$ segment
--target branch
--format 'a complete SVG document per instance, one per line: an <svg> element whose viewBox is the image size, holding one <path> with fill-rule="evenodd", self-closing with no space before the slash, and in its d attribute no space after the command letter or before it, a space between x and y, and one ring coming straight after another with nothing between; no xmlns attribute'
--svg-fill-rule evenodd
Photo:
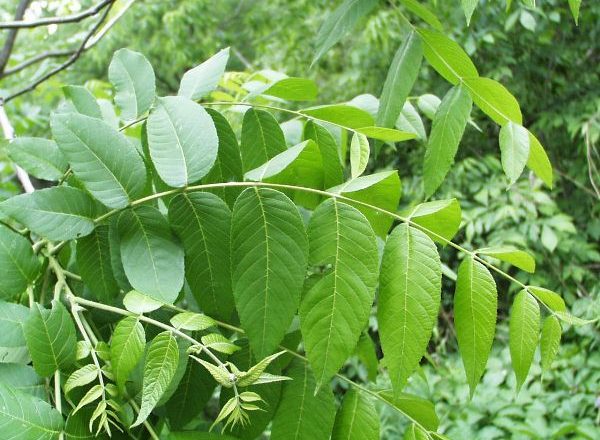
<svg viewBox="0 0 600 440"><path fill-rule="evenodd" d="M103 0L96 5L80 13L62 17L47 17L36 20L21 21L22 15L19 17L15 17L15 21L9 22L0 22L0 29L12 29L31 28L53 24L62 24L78 22L84 19L98 14L101 10L109 4L114 2L116 0Z"/></svg>
<svg viewBox="0 0 600 440"><path fill-rule="evenodd" d="M14 44L17 35L18 29L11 29L8 34L6 41L0 54L0 72L3 72L10 57ZM19 20L23 17L26 10L32 0L21 0L17 7L17 10L15 14L15 20Z"/></svg>

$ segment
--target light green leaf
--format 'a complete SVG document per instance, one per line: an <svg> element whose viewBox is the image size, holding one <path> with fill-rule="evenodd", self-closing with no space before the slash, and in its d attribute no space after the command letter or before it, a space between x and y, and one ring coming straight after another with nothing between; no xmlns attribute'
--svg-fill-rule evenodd
<svg viewBox="0 0 600 440"><path fill-rule="evenodd" d="M424 430L417 425L413 423L407 429L403 437L403 440L430 440L431 438Z"/></svg>
<svg viewBox="0 0 600 440"><path fill-rule="evenodd" d="M582 0L568 0L570 10L576 24L577 25L578 25L579 13Z"/></svg>
<svg viewBox="0 0 600 440"><path fill-rule="evenodd" d="M35 373L34 369L28 365L13 363L0 363L0 383L10 384L10 385L14 390L39 398L43 400L47 398L46 383L44 379ZM6 327L2 327L3 333Z"/></svg>
<svg viewBox="0 0 600 440"><path fill-rule="evenodd" d="M452 88L444 97L435 115L425 155L423 169L423 177L426 197L430 197L440 186L452 165L472 109L472 101L468 93L462 86L458 85Z"/></svg>
<svg viewBox="0 0 600 440"><path fill-rule="evenodd" d="M255 365L248 369L246 373L239 376L238 383L241 386L248 386L254 384L262 375L267 367L275 360L283 354L287 352L283 351L280 351L261 360Z"/></svg>
<svg viewBox="0 0 600 440"><path fill-rule="evenodd" d="M95 201L85 192L75 188L61 186L41 190L37 190L31 193L12 197L0 204L0 210L32 231L50 240L68 240L84 236L92 232L95 225L93 220L97 213Z"/></svg>
<svg viewBox="0 0 600 440"><path fill-rule="evenodd" d="M229 319L234 307L233 295L231 286L230 245L231 212L226 203L214 194L197 192L180 194L173 199L169 206L169 220L173 228L182 241L185 252L185 271L188 284L201 309L208 314L223 319Z"/></svg>
<svg viewBox="0 0 600 440"><path fill-rule="evenodd" d="M123 388L129 376L143 355L145 344L145 334L144 329L137 317L129 316L122 319L115 328L112 337L110 347L112 371L115 376L115 381L120 388Z"/></svg>
<svg viewBox="0 0 600 440"><path fill-rule="evenodd" d="M514 300L510 316L509 327L509 342L511 358L517 381L517 392L520 390L527 377L538 342L540 327L540 313L539 306L534 297L525 290L521 290L517 295Z"/></svg>
<svg viewBox="0 0 600 440"><path fill-rule="evenodd" d="M63 387L65 394L68 394L72 389L86 385L90 383L95 380L98 376L99 372L98 368L92 364L88 364L71 373Z"/></svg>
<svg viewBox="0 0 600 440"><path fill-rule="evenodd" d="M344 2L334 11L328 15L318 32L316 39L316 46L315 55L312 61L311 66L315 64L321 57L347 33L354 28L358 21L369 13L377 4L377 0L344 0Z"/></svg>
<svg viewBox="0 0 600 440"><path fill-rule="evenodd" d="M281 399L273 421L271 437L272 440L328 440L331 434L335 415L335 407L333 395L329 387L323 387L317 389L314 376L307 363L296 360L295 359L286 374L293 379L284 384Z"/></svg>
<svg viewBox="0 0 600 440"><path fill-rule="evenodd" d="M518 124L522 124L522 116L519 104L513 95L501 84L493 79L481 77L482 78L464 78L463 83L468 90L475 104L488 116L495 122L500 125L505 125L510 121Z"/></svg>
<svg viewBox="0 0 600 440"><path fill-rule="evenodd" d="M539 287L533 286L527 286L528 291L544 304L551 310L554 312L565 312L567 311L565 303L562 297L556 293L547 289Z"/></svg>
<svg viewBox="0 0 600 440"><path fill-rule="evenodd" d="M216 325L215 321L210 317L203 314L191 312L182 312L175 315L170 319L171 324L176 328L185 330L196 331L204 330L213 326Z"/></svg>
<svg viewBox="0 0 600 440"><path fill-rule="evenodd" d="M201 337L201 341L205 346L212 350L229 355L240 349L239 347L232 343L225 337L219 334L213 333Z"/></svg>
<svg viewBox="0 0 600 440"><path fill-rule="evenodd" d="M459 267L454 298L454 320L458 343L467 379L472 395L484 372L491 349L494 337L497 315L497 293L495 281L487 268L470 256L463 260Z"/></svg>
<svg viewBox="0 0 600 440"><path fill-rule="evenodd" d="M408 415L417 422L424 428L430 431L436 431L439 425L439 420L435 410L434 404L430 401L415 395L404 393L397 395L389 391L382 391L377 393L384 399Z"/></svg>
<svg viewBox="0 0 600 440"><path fill-rule="evenodd" d="M137 418L131 427L138 426L146 420L165 391L173 378L179 362L179 351L177 343L171 332L165 331L156 336L149 346L145 361L143 379L142 399L139 413Z"/></svg>
<svg viewBox="0 0 600 440"><path fill-rule="evenodd" d="M354 208L335 199L327 199L314 212L309 223L308 230L310 247L309 262L311 266L322 266L328 268L322 277L305 291L300 308L300 323L308 359L315 373L318 385L322 385L336 373L348 357L353 353L361 333L367 322L374 296L377 279L378 254L375 235L365 217Z"/></svg>
<svg viewBox="0 0 600 440"><path fill-rule="evenodd" d="M2 269L2 275L0 278L0 299L5 299L10 300L16 295L25 291L28 285L34 281L40 273L41 265L38 259L33 252L31 244L25 237L13 231L4 225L0 225L0 266Z"/></svg>
<svg viewBox="0 0 600 440"><path fill-rule="evenodd" d="M104 224L95 228L90 235L77 240L77 266L84 283L90 290L96 299L104 303L108 303L118 295L119 289L112 270L109 240L109 227Z"/></svg>
<svg viewBox="0 0 600 440"><path fill-rule="evenodd" d="M417 104L419 109L425 116L431 120L433 120L438 109L441 104L440 98L435 95L431 94L425 94L418 97Z"/></svg>
<svg viewBox="0 0 600 440"><path fill-rule="evenodd" d="M530 137L528 131L520 125L509 121L501 127L500 132L499 139L501 154L502 165L505 173L509 179L511 184L515 182L521 174L528 160L530 147Z"/></svg>
<svg viewBox="0 0 600 440"><path fill-rule="evenodd" d="M0 327L2 330L0 333L0 357L3 362L28 363L30 362L29 356L23 331L23 325L28 318L30 310L22 305L0 301Z"/></svg>
<svg viewBox="0 0 600 440"><path fill-rule="evenodd" d="M433 12L417 0L401 0L401 3L411 12L438 31L442 31L443 27L440 21Z"/></svg>
<svg viewBox="0 0 600 440"><path fill-rule="evenodd" d="M366 368L369 381L375 381L377 376L379 362L378 362L375 344L367 332L363 332L360 337L355 350L355 355L359 358Z"/></svg>
<svg viewBox="0 0 600 440"><path fill-rule="evenodd" d="M461 79L478 77L479 75L475 66L464 50L454 41L441 32L433 30L422 29L417 30L423 42L423 48L425 57L430 65L445 79L454 85L460 84Z"/></svg>
<svg viewBox="0 0 600 440"><path fill-rule="evenodd" d="M99 104L89 90L82 86L67 85L62 87L63 92L65 96L73 105L78 113L95 118L102 119L102 113Z"/></svg>
<svg viewBox="0 0 600 440"><path fill-rule="evenodd" d="M158 309L163 306L163 302L155 300L146 295L134 290L132 290L126 294L123 299L123 303L126 309L134 313L139 314L148 313Z"/></svg>
<svg viewBox="0 0 600 440"><path fill-rule="evenodd" d="M384 171L372 175L362 176L348 181L327 191L337 194L341 194L354 200L366 203L388 211L395 212L397 208L401 192L401 184L397 171ZM386 236L393 221L393 219L389 216L359 204L354 206L364 214L377 234L382 237ZM352 201L347 203L352 205Z"/></svg>
<svg viewBox="0 0 600 440"><path fill-rule="evenodd" d="M155 78L153 69L149 62L142 54L126 49L120 49L115 52L109 66L108 74L109 80L116 89L115 102L121 110L121 119L127 121L132 120L142 115L149 110L155 98Z"/></svg>
<svg viewBox="0 0 600 440"><path fill-rule="evenodd" d="M93 196L110 208L123 208L132 200L138 198L143 194L146 182L146 170L143 160L134 147L123 134L112 128L102 120L75 113L53 114L51 121L52 132L60 150L70 164L75 176L81 180Z"/></svg>
<svg viewBox="0 0 600 440"><path fill-rule="evenodd" d="M372 116L366 111L352 105L342 104L334 104L332 105L327 105L300 110L299 112L313 119L327 122L344 127L345 128L355 129L363 127L369 127L375 125L373 116Z"/></svg>
<svg viewBox="0 0 600 440"><path fill-rule="evenodd" d="M69 313L60 301L53 300L51 311L36 303L30 315L24 325L23 331L32 360L35 371L41 376L46 377L51 376L55 371L67 369L75 362L77 340L74 325Z"/></svg>
<svg viewBox="0 0 600 440"><path fill-rule="evenodd" d="M19 137L10 142L7 148L9 157L31 175L40 179L52 181L59 180L66 171L68 164L65 158L54 141L42 138L28 137Z"/></svg>
<svg viewBox="0 0 600 440"><path fill-rule="evenodd" d="M200 99L217 88L217 86L223 75L229 58L229 47L223 49L199 65L186 72L182 77L178 93L179 96L194 100Z"/></svg>
<svg viewBox="0 0 600 440"><path fill-rule="evenodd" d="M558 318L552 315L546 318L542 326L540 342L541 362L542 369L545 371L549 370L558 352L560 344L562 330Z"/></svg>
<svg viewBox="0 0 600 440"><path fill-rule="evenodd" d="M436 322L440 304L441 286L441 264L436 247L432 240L422 232L405 224L401 224L394 229L387 239L382 258L378 302L378 319L381 344L393 387L396 394L401 392L410 376L417 367L426 349Z"/></svg>
<svg viewBox="0 0 600 440"><path fill-rule="evenodd" d="M103 392L103 387L99 384L98 384L91 387L81 399L78 404L73 411L74 414L87 405L91 404L97 400L102 396Z"/></svg>
<svg viewBox="0 0 600 440"><path fill-rule="evenodd" d="M316 99L318 92L316 83L312 80L306 78L288 77L277 81L264 90L261 94L271 96L290 101L310 101Z"/></svg>
<svg viewBox="0 0 600 440"><path fill-rule="evenodd" d="M388 71L381 95L379 107L376 120L378 125L389 128L393 127L401 113L404 104L411 90L419 72L423 55L421 41L414 30L408 34L403 43L396 52L391 65Z"/></svg>
<svg viewBox="0 0 600 440"><path fill-rule="evenodd" d="M303 137L306 140L311 139L318 145L321 156L321 160L323 165L323 183L325 188L329 188L343 182L343 168L341 160L341 152L336 141L328 130L321 125L313 121L307 121L305 125Z"/></svg>
<svg viewBox="0 0 600 440"><path fill-rule="evenodd" d="M421 225L424 233L428 235L431 239L443 245L447 244L447 240L451 240L455 236L459 229L461 222L461 210L459 202L455 199L450 199L446 200L438 200L422 203L413 208L406 217L413 223L416 224L417 230Z"/></svg>
<svg viewBox="0 0 600 440"><path fill-rule="evenodd" d="M62 415L49 404L39 398L23 393L4 383L0 383L0 430L5 438L9 438L12 440L57 440L63 427L63 420Z"/></svg>
<svg viewBox="0 0 600 440"><path fill-rule="evenodd" d="M270 354L281 341L292 320L298 306L307 265L308 244L305 230L297 207L282 193L269 189L248 188L239 197L234 206L231 231L232 267L233 292L242 327L248 336L254 354L258 357L264 357Z"/></svg>
<svg viewBox="0 0 600 440"><path fill-rule="evenodd" d="M350 148L351 177L353 179L361 175L365 170L369 160L370 150L368 139L364 134L354 133L351 143Z"/></svg>
<svg viewBox="0 0 600 440"><path fill-rule="evenodd" d="M479 0L461 0L461 4L465 15L467 26L469 26L473 13L477 6L479 2Z"/></svg>
<svg viewBox="0 0 600 440"><path fill-rule="evenodd" d="M342 404L337 413L331 438L331 440L379 440L379 416L372 401L366 396L351 388L344 397Z"/></svg>
<svg viewBox="0 0 600 440"><path fill-rule="evenodd" d="M369 138L389 142L399 142L414 139L416 138L416 134L407 132L400 131L395 129L379 127L373 127L364 127L356 129L356 134L360 134L364 135Z"/></svg>
<svg viewBox="0 0 600 440"><path fill-rule="evenodd" d="M503 246L501 247L497 247L481 248L476 251L478 254L485 255L495 258L508 263L525 271L531 273L535 273L535 259L528 253L510 246Z"/></svg>
<svg viewBox="0 0 600 440"><path fill-rule="evenodd" d="M184 251L173 238L169 225L161 213L155 208L148 206L142 206L135 209L128 209L119 215L118 224L121 256L125 272L130 283L138 291L156 300L166 303L173 303L177 297L183 286L184 276Z"/></svg>
<svg viewBox="0 0 600 440"><path fill-rule="evenodd" d="M268 112L251 108L244 115L242 127L242 134L240 147L243 166L244 171L248 171L258 167L280 153L287 149L283 133L276 119Z"/></svg>
<svg viewBox="0 0 600 440"><path fill-rule="evenodd" d="M529 156L527 161L527 165L551 190L553 186L553 173L552 166L544 148L540 142L533 133L529 132Z"/></svg>
<svg viewBox="0 0 600 440"><path fill-rule="evenodd" d="M147 126L149 153L158 174L164 182L173 187L182 187L198 181L209 172L216 160L218 147L218 142L217 132L213 120L202 106L186 98L179 96L160 98L148 117Z"/></svg>
<svg viewBox="0 0 600 440"><path fill-rule="evenodd" d="M427 140L427 134L422 120L419 114L413 105L408 101L406 101L398 118L395 125L397 129L407 132L416 133L416 139L424 141Z"/></svg>

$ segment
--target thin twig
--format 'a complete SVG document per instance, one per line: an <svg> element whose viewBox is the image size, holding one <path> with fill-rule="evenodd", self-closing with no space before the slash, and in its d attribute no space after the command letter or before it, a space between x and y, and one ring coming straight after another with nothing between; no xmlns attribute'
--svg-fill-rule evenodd
<svg viewBox="0 0 600 440"><path fill-rule="evenodd" d="M0 76L0 79L16 73L32 65L42 61L48 58L68 56L73 54L74 51L68 49L66 50L57 50L47 51L32 57L25 61L11 68L5 70Z"/></svg>
<svg viewBox="0 0 600 440"><path fill-rule="evenodd" d="M9 22L0 22L0 29L12 29L31 28L53 24L62 24L78 22L86 18L96 15L104 8L116 0L103 0L96 5L82 12L62 17L46 17L35 20L23 20L19 19Z"/></svg>

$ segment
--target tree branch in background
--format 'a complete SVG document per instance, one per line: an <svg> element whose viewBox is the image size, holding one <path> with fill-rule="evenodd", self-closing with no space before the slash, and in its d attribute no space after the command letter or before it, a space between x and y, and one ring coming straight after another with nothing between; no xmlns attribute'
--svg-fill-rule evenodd
<svg viewBox="0 0 600 440"><path fill-rule="evenodd" d="M3 72L10 57L18 31L18 27L10 30L5 43L0 54L0 73ZM22 19L27 8L32 0L21 0L17 6L17 10L15 14L15 20L20 20Z"/></svg>
<svg viewBox="0 0 600 440"><path fill-rule="evenodd" d="M11 29L30 28L49 25L52 24L62 24L78 22L84 19L98 14L102 9L115 1L116 0L103 0L96 5L80 13L62 17L47 17L36 20L24 21L21 20L22 17L15 17L15 21L9 22L0 22L0 29Z"/></svg>
<svg viewBox="0 0 600 440"><path fill-rule="evenodd" d="M11 68L7 69L1 74L0 73L0 78L6 77L12 74L18 73L20 71L32 65L42 61L48 58L68 56L73 54L74 51L67 49L68 50L47 51L37 55Z"/></svg>

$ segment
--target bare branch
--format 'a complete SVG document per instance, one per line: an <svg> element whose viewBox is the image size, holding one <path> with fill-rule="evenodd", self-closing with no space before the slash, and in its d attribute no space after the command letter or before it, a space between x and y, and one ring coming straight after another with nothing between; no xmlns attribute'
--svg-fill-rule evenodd
<svg viewBox="0 0 600 440"><path fill-rule="evenodd" d="M0 78L6 77L13 74L17 73L22 70L32 65L42 61L48 58L68 56L73 54L73 50L59 50L55 51L50 51L44 52L33 57L9 69L6 69L0 76Z"/></svg>
<svg viewBox="0 0 600 440"><path fill-rule="evenodd" d="M0 56L0 73L3 72L10 57L14 44L17 35L18 29L11 29L8 34ZM17 10L15 14L15 20L19 20L23 17L26 10L32 0L21 0L17 7Z"/></svg>
<svg viewBox="0 0 600 440"><path fill-rule="evenodd" d="M96 5L88 9L77 14L61 17L49 17L33 20L25 21L21 20L22 16L14 19L16 21L8 22L0 22L0 29L10 29L31 28L53 24L62 24L78 22L86 18L96 15L105 7L116 0L103 0Z"/></svg>

